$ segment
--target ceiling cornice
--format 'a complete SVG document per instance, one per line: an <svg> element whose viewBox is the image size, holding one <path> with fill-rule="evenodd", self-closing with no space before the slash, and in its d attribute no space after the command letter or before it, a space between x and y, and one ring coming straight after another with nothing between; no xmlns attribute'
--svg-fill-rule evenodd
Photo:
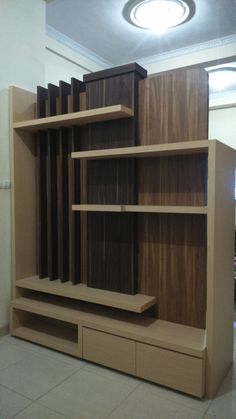
<svg viewBox="0 0 236 419"><path fill-rule="evenodd" d="M138 60L138 62L142 65L147 65L166 60L179 57L184 55L188 55L197 52L213 48L220 47L224 46L229 44L236 43L236 34L228 36L220 38L219 38L205 42L196 44L183 48L181 48L163 53L143 58Z"/></svg>
<svg viewBox="0 0 236 419"><path fill-rule="evenodd" d="M58 31L50 25L46 24L46 35L59 42L65 46L80 54L90 60L93 61L100 66L104 68L108 68L114 66L114 64L104 59L90 50L85 47L84 47L69 37Z"/></svg>
<svg viewBox="0 0 236 419"><path fill-rule="evenodd" d="M146 57L140 59L136 59L137 62L145 67L146 66L155 63L178 57L184 56L194 53L209 49L214 48L225 46L236 42L236 34L224 37L215 39L205 42L196 44L183 48L166 52L159 54ZM49 25L46 25L46 32L48 36L87 58L104 68L108 68L114 66L114 63L108 61L103 58L87 48L83 46Z"/></svg>

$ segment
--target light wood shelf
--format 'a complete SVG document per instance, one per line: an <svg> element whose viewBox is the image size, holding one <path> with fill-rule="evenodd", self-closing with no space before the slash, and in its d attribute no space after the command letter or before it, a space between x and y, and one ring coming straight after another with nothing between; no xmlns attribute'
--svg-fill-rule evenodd
<svg viewBox="0 0 236 419"><path fill-rule="evenodd" d="M207 207L203 206L167 206L145 205L113 205L91 204L83 204L79 205L73 205L72 208L73 211L102 212L125 212L148 213L164 213L175 214L173 213L180 214L207 214Z"/></svg>
<svg viewBox="0 0 236 419"><path fill-rule="evenodd" d="M87 151L75 152L72 153L72 158L83 159L88 159L92 160L99 159L103 159L137 157L144 157L167 156L176 155L191 154L208 153L209 140L198 140L200 141L178 142L165 144L138 146L119 148L104 149Z"/></svg>
<svg viewBox="0 0 236 419"><path fill-rule="evenodd" d="M146 343L182 353L200 358L204 358L205 354L206 341L205 330L200 329L147 317L132 313L113 311L107 308L89 306L84 303L81 305L77 302L69 303L62 299L60 300L56 297L49 298L43 301L38 299L20 297L12 301L11 306L15 309L59 319L72 323L120 336L137 341L141 341Z"/></svg>
<svg viewBox="0 0 236 419"><path fill-rule="evenodd" d="M98 122L111 120L125 118L129 118L133 116L133 110L125 106L119 104L116 105L99 108L83 111L49 117L30 120L21 122L17 122L13 123L13 128L33 132L40 130L54 129L63 127L67 127L84 125L88 123Z"/></svg>
<svg viewBox="0 0 236 419"><path fill-rule="evenodd" d="M121 309L138 313L142 313L156 303L156 298L151 296L139 294L131 295L109 291L88 287L84 284L80 283L80 284L73 285L69 282L63 283L59 280L50 281L48 278L40 279L37 276L29 278L23 279L16 281L16 286L22 288L33 290L50 294L67 297L73 299L89 302L115 308Z"/></svg>
<svg viewBox="0 0 236 419"><path fill-rule="evenodd" d="M38 344L67 353L74 356L80 356L78 342L74 342L74 331L69 328L62 328L56 325L51 325L42 320L38 320L36 321L30 321L30 323L24 326L21 326L14 329L13 334L14 336L25 339Z"/></svg>

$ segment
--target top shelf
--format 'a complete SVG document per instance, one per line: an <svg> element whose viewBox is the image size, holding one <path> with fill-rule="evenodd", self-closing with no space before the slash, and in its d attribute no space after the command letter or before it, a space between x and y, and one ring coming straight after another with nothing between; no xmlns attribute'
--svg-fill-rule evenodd
<svg viewBox="0 0 236 419"><path fill-rule="evenodd" d="M20 122L13 123L13 128L33 132L40 130L54 129L66 127L85 125L88 123L100 122L105 121L132 117L134 113L132 109L122 105L118 104L119 105L110 106L88 110L66 114L36 119Z"/></svg>

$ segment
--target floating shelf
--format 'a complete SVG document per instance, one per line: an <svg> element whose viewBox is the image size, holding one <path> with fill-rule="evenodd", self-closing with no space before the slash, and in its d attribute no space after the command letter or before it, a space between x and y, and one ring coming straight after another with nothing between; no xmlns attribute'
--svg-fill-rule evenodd
<svg viewBox="0 0 236 419"><path fill-rule="evenodd" d="M89 302L106 306L139 313L143 312L156 303L156 299L155 297L139 294L131 295L88 287L84 284L80 283L80 284L73 285L69 282L63 283L59 280L50 281L48 278L40 279L37 276L16 281L16 286L19 287L55 295L66 297L73 299Z"/></svg>
<svg viewBox="0 0 236 419"><path fill-rule="evenodd" d="M108 308L89 306L77 306L76 302L73 304L67 304L62 301L58 301L57 297L50 297L47 302L37 299L21 297L12 301L11 306L15 309L33 313L39 316L45 316L59 319L71 323L93 328L127 338L146 343L200 358L204 358L206 345L206 334L205 330L138 315L134 313L116 311L112 311ZM33 333L30 326L16 328L13 332L14 335L32 340ZM42 320L42 325L38 323L35 339L37 338L37 333L47 334ZM67 341L69 337L65 335L63 340ZM75 349L71 341L71 350ZM47 345L48 347L48 336L46 336Z"/></svg>
<svg viewBox="0 0 236 419"><path fill-rule="evenodd" d="M112 120L132 117L134 113L132 109L125 106L118 104L120 105L116 105L99 108L77 112L55 116L30 120L29 121L19 122L13 123L13 128L16 129L21 129L21 130L34 132L40 130L55 129L64 127L68 127L84 125L90 123Z"/></svg>
<svg viewBox="0 0 236 419"><path fill-rule="evenodd" d="M85 204L80 205L73 205L72 208L73 211L101 212L125 212L148 213L159 213L180 214L207 214L208 209L204 206L167 206L145 205L113 205Z"/></svg>
<svg viewBox="0 0 236 419"><path fill-rule="evenodd" d="M121 148L117 148L107 149L76 152L72 152L72 158L85 159L95 160L96 159L103 159L137 157L147 157L164 156L190 154L208 153L209 140L200 140L196 141L189 141L155 145L137 146Z"/></svg>

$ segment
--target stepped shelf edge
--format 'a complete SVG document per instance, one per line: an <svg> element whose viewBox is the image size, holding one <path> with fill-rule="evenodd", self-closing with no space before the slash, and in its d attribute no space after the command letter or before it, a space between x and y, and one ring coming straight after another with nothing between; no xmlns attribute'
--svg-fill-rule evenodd
<svg viewBox="0 0 236 419"><path fill-rule="evenodd" d="M21 129L21 130L34 132L40 130L55 129L63 127L68 127L84 125L89 123L105 121L117 119L128 118L132 117L134 114L133 110L123 105L116 105L99 108L66 114L30 120L21 122L17 122L13 123L13 128L16 129Z"/></svg>
<svg viewBox="0 0 236 419"><path fill-rule="evenodd" d="M141 313L151 307L156 303L156 297L140 294L130 295L121 293L104 290L88 287L82 283L74 285L68 281L63 283L59 280L50 281L48 278L40 279L37 276L23 279L16 281L16 286L19 287L55 295L66 297L73 299L94 303L106 306L134 312Z"/></svg>
<svg viewBox="0 0 236 419"><path fill-rule="evenodd" d="M141 341L146 343L200 358L205 357L206 339L206 332L205 330L152 318L133 313L118 311L111 312L111 309L91 306L83 306L78 307L76 303L72 304L60 302L54 295L51 301L50 297L45 301L23 297L17 298L11 302L11 307L15 309L37 314L36 315L59 319L62 321L77 325L94 328L95 329L120 336L140 342ZM13 334L19 330L18 326L13 332Z"/></svg>
<svg viewBox="0 0 236 419"><path fill-rule="evenodd" d="M148 157L163 156L185 154L198 154L202 153L206 154L208 151L210 140L198 140L196 141L187 141L171 143L163 144L159 144L140 146L123 147L119 148L104 149L74 152L72 154L72 158L85 159L104 159L109 158Z"/></svg>

